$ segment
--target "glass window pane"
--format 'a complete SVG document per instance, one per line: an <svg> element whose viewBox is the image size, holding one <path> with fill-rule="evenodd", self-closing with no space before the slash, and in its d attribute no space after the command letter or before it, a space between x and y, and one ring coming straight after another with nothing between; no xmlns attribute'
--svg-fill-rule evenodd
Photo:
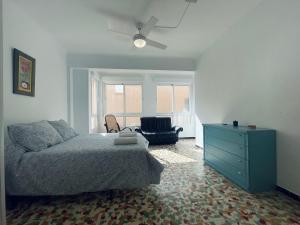
<svg viewBox="0 0 300 225"><path fill-rule="evenodd" d="M124 111L124 86L122 85L106 85L106 112L109 113L123 113Z"/></svg>
<svg viewBox="0 0 300 225"><path fill-rule="evenodd" d="M140 126L140 117L126 117L126 126Z"/></svg>
<svg viewBox="0 0 300 225"><path fill-rule="evenodd" d="M174 108L175 112L179 113L184 112L189 112L189 95L190 97L189 90L189 86L174 86L174 94L175 100L174 104L175 104Z"/></svg>
<svg viewBox="0 0 300 225"><path fill-rule="evenodd" d="M125 111L128 113L140 113L142 110L142 89L141 85L125 85L125 96L126 100L124 101L126 102L125 109L126 107Z"/></svg>
<svg viewBox="0 0 300 225"><path fill-rule="evenodd" d="M173 90L172 86L157 86L157 112L160 113L168 113L172 112L173 96Z"/></svg>

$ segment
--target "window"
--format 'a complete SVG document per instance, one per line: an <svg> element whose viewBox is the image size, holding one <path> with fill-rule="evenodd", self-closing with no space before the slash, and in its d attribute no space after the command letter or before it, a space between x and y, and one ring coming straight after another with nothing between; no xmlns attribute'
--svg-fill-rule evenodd
<svg viewBox="0 0 300 225"><path fill-rule="evenodd" d="M124 92L123 85L106 85L106 109L107 113L123 113L124 111Z"/></svg>
<svg viewBox="0 0 300 225"><path fill-rule="evenodd" d="M131 126L140 126L140 117L142 110L142 86L134 84L105 84L105 114L114 114L117 118L118 124L119 122L120 127Z"/></svg>
<svg viewBox="0 0 300 225"><path fill-rule="evenodd" d="M172 113L173 109L173 87L171 86L157 86L157 112L160 113Z"/></svg>
<svg viewBox="0 0 300 225"><path fill-rule="evenodd" d="M174 112L177 113L186 113L190 111L190 99L189 86L187 86L181 85L183 86L173 86L174 90Z"/></svg>
<svg viewBox="0 0 300 225"><path fill-rule="evenodd" d="M190 111L190 89L188 85L158 85L157 88L157 113L160 114L164 114L189 113Z"/></svg>
<svg viewBox="0 0 300 225"><path fill-rule="evenodd" d="M170 116L174 124L182 126L186 126L191 124L190 93L190 85L175 85L172 84L168 85L157 85L157 116Z"/></svg>

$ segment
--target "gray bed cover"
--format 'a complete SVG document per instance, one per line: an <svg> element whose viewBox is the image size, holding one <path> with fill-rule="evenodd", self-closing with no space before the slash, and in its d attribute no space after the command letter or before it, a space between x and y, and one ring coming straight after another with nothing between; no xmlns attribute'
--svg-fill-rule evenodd
<svg viewBox="0 0 300 225"><path fill-rule="evenodd" d="M128 189L141 188L151 184L158 184L160 181L160 175L163 170L163 166L148 152L148 141L142 136L138 135L138 144L130 145L121 145L117 146L113 144L113 140L119 134L92 134L88 135L80 135L65 142L51 147L40 152L27 152L21 147L12 143L6 144L6 186L8 194L13 195L31 196L54 195L70 195L85 192L94 192L103 190L118 189Z"/></svg>

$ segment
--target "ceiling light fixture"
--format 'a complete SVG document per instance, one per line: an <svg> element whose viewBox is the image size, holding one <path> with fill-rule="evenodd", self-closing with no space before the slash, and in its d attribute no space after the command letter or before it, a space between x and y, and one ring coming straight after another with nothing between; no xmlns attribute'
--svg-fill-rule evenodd
<svg viewBox="0 0 300 225"><path fill-rule="evenodd" d="M146 39L143 35L139 34L136 34L133 38L133 40L134 46L138 48L142 48L146 46Z"/></svg>

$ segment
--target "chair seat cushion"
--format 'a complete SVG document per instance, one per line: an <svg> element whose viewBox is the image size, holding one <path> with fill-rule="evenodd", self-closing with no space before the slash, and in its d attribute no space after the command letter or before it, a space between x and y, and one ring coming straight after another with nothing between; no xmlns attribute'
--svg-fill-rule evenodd
<svg viewBox="0 0 300 225"><path fill-rule="evenodd" d="M150 144L171 144L176 143L176 142L178 139L178 137L175 131L169 131L167 132L142 132L143 136L148 140Z"/></svg>
<svg viewBox="0 0 300 225"><path fill-rule="evenodd" d="M157 135L165 136L169 136L176 135L176 132L174 131L167 131L159 132L161 131L153 132L147 132L143 131L141 132L145 135L153 136L152 135L158 136Z"/></svg>

